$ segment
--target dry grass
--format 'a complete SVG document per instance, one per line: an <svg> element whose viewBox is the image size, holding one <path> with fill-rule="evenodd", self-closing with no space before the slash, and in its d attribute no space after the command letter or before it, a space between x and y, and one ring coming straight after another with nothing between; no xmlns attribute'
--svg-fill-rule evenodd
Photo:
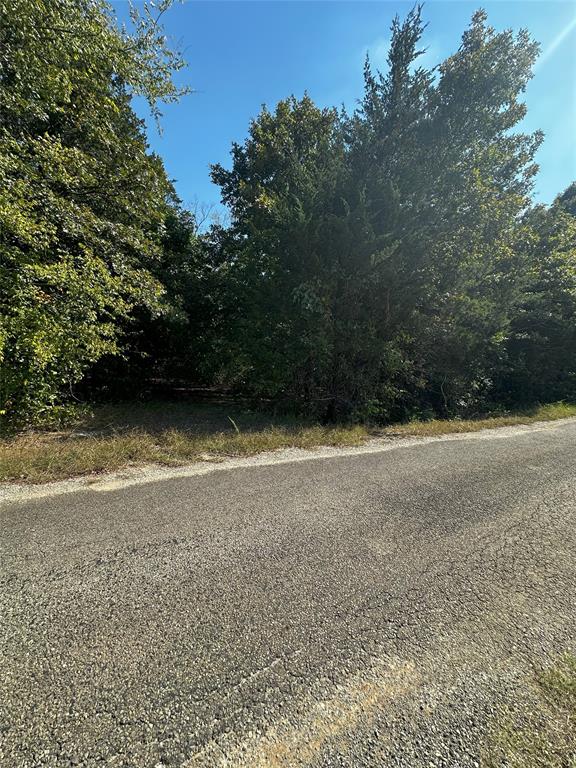
<svg viewBox="0 0 576 768"><path fill-rule="evenodd" d="M485 419L414 422L396 425L377 432L362 426L320 426L292 419L275 419L263 413L233 410L226 406L189 405L174 403L153 403L144 405L122 405L99 408L76 424L74 429L28 433L0 441L0 480L37 483L148 464L177 465L204 460L219 460L225 457L241 457L286 447L309 448L322 445L346 447L359 445L372 436L432 436L576 416L576 406L557 404L545 406L523 414L497 416Z"/></svg>
<svg viewBox="0 0 576 768"><path fill-rule="evenodd" d="M164 425L177 421L175 413L159 415L159 423L165 427L135 425L134 416L110 423L103 430L29 433L0 441L0 481L32 482L37 483L90 474L108 472L128 467L149 464L172 466L204 460L218 460L225 457L241 457L286 447L309 448L320 445L339 446L352 446L361 444L368 435L367 429L359 426L327 427L302 424L260 424L262 415L227 417L210 410L200 416L195 408L189 423L169 426ZM98 414L94 423L102 426L102 414Z"/></svg>
<svg viewBox="0 0 576 768"><path fill-rule="evenodd" d="M490 416L483 418L465 420L461 419L417 421L396 425L385 430L386 433L402 436L439 436L447 434L470 432L501 427L529 424L541 421L549 421L572 417L576 417L576 406L560 402L541 406L525 412Z"/></svg>

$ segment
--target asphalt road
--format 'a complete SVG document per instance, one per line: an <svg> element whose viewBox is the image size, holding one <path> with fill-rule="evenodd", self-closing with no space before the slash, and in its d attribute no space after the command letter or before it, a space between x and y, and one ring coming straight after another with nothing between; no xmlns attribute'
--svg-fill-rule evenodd
<svg viewBox="0 0 576 768"><path fill-rule="evenodd" d="M576 423L570 421L522 431L505 431L396 448L385 452L229 470L96 493L88 490L1 506L0 764L5 768L88 766L154 767L159 766L323 766L448 766L455 768L481 765L493 713L520 690L528 670L575 646L576 630Z"/></svg>

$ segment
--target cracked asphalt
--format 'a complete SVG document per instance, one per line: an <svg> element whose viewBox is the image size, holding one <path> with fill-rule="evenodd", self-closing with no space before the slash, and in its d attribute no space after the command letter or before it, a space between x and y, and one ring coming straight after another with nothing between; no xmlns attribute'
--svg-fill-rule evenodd
<svg viewBox="0 0 576 768"><path fill-rule="evenodd" d="M318 768L381 766L470 768L486 764L494 718L510 702L526 695L529 671L552 662L559 653L576 650L576 421L566 421L520 430L500 430L454 439L403 445L387 451L232 469L99 492L89 490L0 505L0 615L0 764L5 768L259 766L311 766Z"/></svg>

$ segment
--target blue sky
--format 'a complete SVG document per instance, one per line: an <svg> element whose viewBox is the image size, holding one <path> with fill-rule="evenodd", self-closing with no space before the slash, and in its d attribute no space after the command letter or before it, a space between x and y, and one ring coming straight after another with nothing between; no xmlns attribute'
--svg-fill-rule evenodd
<svg viewBox="0 0 576 768"><path fill-rule="evenodd" d="M184 50L189 65L177 78L195 88L195 93L164 109L162 136L149 121L150 147L160 154L183 202L219 203L219 190L209 180L209 163L220 162L228 166L231 143L245 138L250 119L257 115L262 104L272 105L291 94L301 96L306 90L320 106L345 106L351 110L362 93L362 65L368 50L374 63L385 65L390 23L395 14L405 15L413 2L302 0L258 0L254 2L214 0L188 0L164 15L167 34ZM461 35L475 9L482 5L495 29L526 27L542 46L542 56L524 97L529 110L523 128L530 131L539 128L545 132L545 142L538 155L540 170L535 189L535 199L548 203L576 177L576 2L549 0L507 0L476 2L431 0L424 6L424 18L429 23L423 40L428 49L422 63L433 66L457 49ZM114 3L121 17L126 16L126 2ZM136 103L137 111L146 116L142 104Z"/></svg>

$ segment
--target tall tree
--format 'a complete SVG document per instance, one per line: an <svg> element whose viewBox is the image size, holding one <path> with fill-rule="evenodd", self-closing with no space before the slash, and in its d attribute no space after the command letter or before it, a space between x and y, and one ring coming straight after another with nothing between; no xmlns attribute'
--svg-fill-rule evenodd
<svg viewBox="0 0 576 768"><path fill-rule="evenodd" d="M167 48L157 17L171 4L164 0L156 10L147 2L141 15L133 14L134 32L130 35L116 25L110 6L103 0L0 0L0 414L11 422L27 420L55 401L61 391L79 379L88 366L103 355L117 350L118 324L139 304L159 311L163 289L151 269L160 257L162 231L172 190L160 160L148 152L143 125L129 106L132 94L144 95L156 115L159 100L174 100L181 94L170 76L183 62Z"/></svg>
<svg viewBox="0 0 576 768"><path fill-rule="evenodd" d="M413 381L419 384L421 398L438 410L449 411L476 402L490 390L492 370L497 367L515 289L516 262L514 243L517 219L528 204L535 167L533 158L542 136L511 132L526 112L519 98L528 81L538 48L523 30L515 37L510 30L498 34L486 24L485 12L476 12L457 52L432 71L418 67L419 43L424 29L419 6L404 19L394 21L387 73L383 75L366 68L364 101L351 126L353 167L360 184L365 184L373 229L395 246L379 272L386 304L391 306L388 336L398 327L403 353L413 360Z"/></svg>
<svg viewBox="0 0 576 768"><path fill-rule="evenodd" d="M233 222L230 231L220 244L224 249L223 265L220 271L228 286L227 355L223 360L224 374L237 385L260 396L286 398L301 405L314 403L323 396L321 380L330 356L332 329L327 298L336 277L334 266L335 252L327 258L328 243L339 249L339 211L344 209L337 192L343 165L344 150L337 112L318 109L306 95L301 101L291 98L279 103L274 114L265 109L251 125L249 138L242 146L234 144L232 170L214 165L211 178L222 187L222 198L230 207Z"/></svg>
<svg viewBox="0 0 576 768"><path fill-rule="evenodd" d="M458 51L433 71L418 66L423 25L419 6L403 20L394 20L387 71L382 74L365 65L365 96L353 117L319 110L309 100L281 102L275 113L262 112L244 145L233 147L233 169L214 168L213 176L234 216L228 269L242 303L232 357L237 382L257 392L303 404L328 417L341 415L391 417L426 405L443 412L478 405L492 391L494 372L501 364L520 265L514 248L518 220L528 203L535 166L533 158L542 136L513 132L526 110L520 99L538 50L525 31L495 33L483 12L476 13Z"/></svg>

